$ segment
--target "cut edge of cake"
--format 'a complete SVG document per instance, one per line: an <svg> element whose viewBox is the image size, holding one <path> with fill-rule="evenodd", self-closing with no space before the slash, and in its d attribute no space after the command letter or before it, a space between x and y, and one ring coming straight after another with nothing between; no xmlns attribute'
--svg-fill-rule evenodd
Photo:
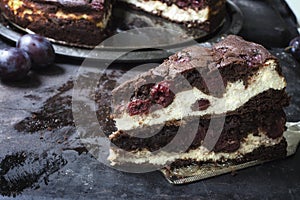
<svg viewBox="0 0 300 200"><path fill-rule="evenodd" d="M121 165L127 163L140 165L149 164L165 166L166 165L183 167L177 163L199 163L222 163L234 159L242 161L250 160L249 155L254 159L259 159L259 155L252 156L253 152L258 152L262 149L277 149L287 145L283 136L285 129L286 116L281 109L289 104L289 98L285 91L286 83L277 59L268 52L265 48L260 45L248 42L237 36L231 35L211 48L207 48L198 46L185 49L172 56L161 65L122 84L112 92L114 101L113 107L114 111L113 115L118 130L110 135L112 145L109 159L112 165ZM184 152L155 152L165 145L158 142L168 142L167 138L159 140L158 136L174 138L178 127L188 125L189 120L200 119L198 133L203 140L203 130L207 130L207 125L202 125L203 121L216 118L225 116L225 130L222 133L218 151L211 151L202 146L203 141L193 141L194 147L188 149ZM213 91L208 91L203 81L199 81L200 76L192 77L195 73L194 69L200 70L202 75L204 73L212 75L215 70L220 73L224 87L219 90L213 87ZM153 89L162 88L166 85L175 91L173 95L169 90L165 100L152 95ZM160 131L157 137L150 142L150 138L144 139L138 136L148 128L152 133L157 125ZM138 104L136 108L142 108L142 112L129 113L137 100L142 100L150 107L160 103L160 107L153 109L145 109L144 104ZM178 91L178 86L184 82L176 81L176 85L170 86L171 82L179 76L183 76L191 87L184 87ZM239 123L244 120L237 118L244 115L249 116L244 122L243 131L239 126L227 124L226 123ZM174 104L181 93L184 98L187 91L192 91L194 98L190 96ZM222 100L225 109L214 105L215 100ZM229 96L226 92L233 85L238 85L238 89L233 90ZM255 121L256 115L262 119L254 125L250 123ZM286 151L276 152L282 157L286 156ZM236 137L242 136L236 145ZM230 149L230 142L235 147ZM228 104L224 103L230 97ZM185 100L191 100L185 105ZM196 103L196 110L193 110L194 106ZM256 126L247 129L247 123L249 127ZM211 160L213 156L217 160ZM206 156L201 157L202 153ZM150 102L146 98L150 98ZM126 148L122 143L126 144Z"/></svg>
<svg viewBox="0 0 300 200"><path fill-rule="evenodd" d="M160 16L174 22L184 24L188 27L201 27L207 31L211 31L216 28L216 24L222 24L222 20L224 20L225 14L225 0L215 1L177 1L151 0L120 0L136 8L155 15Z"/></svg>
<svg viewBox="0 0 300 200"><path fill-rule="evenodd" d="M241 37L231 35L210 49L200 46L195 46L187 48L175 54L159 66L132 79L120 85L112 91L113 99L114 119L118 128L125 131L145 126L150 126L159 124L168 121L176 120L188 117L198 116L203 117L231 113L238 109L256 96L271 89L275 91L286 89L286 81L281 72L277 59L268 52L265 48L260 45L244 41ZM168 87L170 95L166 100L170 101L164 104L164 102L159 103L150 96L153 90L164 87ZM145 105L145 109L140 113L136 112L130 113L134 108L136 102L137 107ZM202 100L206 105L200 109L195 109L194 105L198 100ZM137 103L141 99L141 105ZM225 48L231 49L226 52ZM255 56L257 60L252 60ZM160 104L158 109L156 104ZM210 82L211 80L217 83ZM253 65L249 67L248 64ZM146 92L148 96L145 97ZM140 92L143 96L139 95Z"/></svg>

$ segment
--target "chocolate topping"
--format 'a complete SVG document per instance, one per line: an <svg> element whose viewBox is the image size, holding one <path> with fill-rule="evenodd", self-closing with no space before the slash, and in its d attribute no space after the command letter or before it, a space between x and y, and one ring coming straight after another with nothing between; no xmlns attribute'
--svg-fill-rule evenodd
<svg viewBox="0 0 300 200"><path fill-rule="evenodd" d="M255 68L259 67L264 64L267 60L272 59L276 60L276 58L269 53L264 47L258 44L250 42L244 40L240 37L232 35L230 35L220 42L214 45L212 49L215 63L211 65L211 69L216 68L223 68L235 64L241 65L245 65L249 68Z"/></svg>
<svg viewBox="0 0 300 200"><path fill-rule="evenodd" d="M164 80L171 80L175 83L174 87L175 89L174 93L190 89L194 86L206 94L212 95L217 97L221 97L225 91L228 82L235 82L242 79L246 87L250 78L255 73L261 68L265 67L265 63L269 60L274 60L277 62L276 58L269 53L265 48L260 45L245 41L241 37L230 35L221 42L216 44L211 48L207 48L199 46L195 46L187 48L177 53L164 62L159 66L117 87L113 92L113 96L117 96L119 99L114 99L116 104L120 104L120 101L127 101L143 86L149 84L155 84ZM280 70L278 66L278 71L280 74ZM143 94L146 96L149 94Z"/></svg>

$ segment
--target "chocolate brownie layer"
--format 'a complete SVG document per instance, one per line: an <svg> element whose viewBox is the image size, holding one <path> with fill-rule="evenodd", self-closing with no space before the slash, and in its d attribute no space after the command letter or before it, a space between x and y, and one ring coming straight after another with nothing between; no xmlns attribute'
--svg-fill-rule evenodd
<svg viewBox="0 0 300 200"><path fill-rule="evenodd" d="M116 165L128 163L140 165L148 164L158 166L168 166L172 163L179 160L186 160L199 163L204 162L225 163L231 160L238 160L242 158L246 155L250 153L254 152L262 147L269 147L277 145L284 140L284 137L280 137L275 139L272 139L266 136L264 132L260 130L257 135L251 134L241 140L240 147L236 151L232 152L218 152L212 151L204 147L203 145L196 149L191 149L187 152L183 151L178 151L174 152L168 151L164 148L163 148L156 152L151 152L147 150L142 150L129 152L127 151L122 151L113 147L111 148L110 155L108 159L112 162L112 165ZM271 153L270 157L273 157ZM274 155L275 159L277 157Z"/></svg>
<svg viewBox="0 0 300 200"><path fill-rule="evenodd" d="M240 146L241 141L249 134L254 134L258 133L258 130L262 130L267 134L269 138L275 139L282 136L285 129L285 113L280 109L278 110L265 110L261 115L256 112L245 113L241 115L232 115L226 116L224 127L217 143L213 150L216 152L235 152ZM159 126L155 126L128 131L120 131L110 136L111 142L120 148L127 151L134 151L146 149L152 152L156 151L170 143L174 138L178 132L179 128L187 134L187 138L193 130L190 126L191 123L198 122L197 118L195 121L191 120L185 120L173 122L167 122L162 128ZM189 149L187 150L199 148L206 136L213 137L213 129L208 133L207 133L210 123L210 118L205 119L200 119L199 122L198 131ZM152 135L152 137L144 138L139 136ZM280 105L273 104L269 107L275 106L280 108ZM258 110L265 107L257 107ZM186 141L180 141L183 143Z"/></svg>
<svg viewBox="0 0 300 200"><path fill-rule="evenodd" d="M234 111L229 112L228 114L231 115L241 115L245 113L254 112L261 113L259 112L264 112L270 110L278 110L289 105L290 100L290 96L283 90L278 90L270 89L252 98L240 108Z"/></svg>
<svg viewBox="0 0 300 200"><path fill-rule="evenodd" d="M89 1L85 0L75 1L53 0L4 0L0 2L0 7L2 11L8 19L22 27L30 30L41 35L61 41L67 41L68 43L79 44L83 44L89 46L94 46L99 44L105 36L103 32L108 22L112 8L111 1L105 0L95 0Z"/></svg>
<svg viewBox="0 0 300 200"><path fill-rule="evenodd" d="M252 152L245 155L241 157L237 157L236 159L226 160L221 160L217 162L214 161L198 162L194 160L186 159L188 160L177 160L170 165L169 170L172 170L186 167L197 166L201 167L209 166L236 165L256 160L268 161L283 158L285 158L287 154L287 143L285 139L283 139L279 144L272 146L267 147L263 146L260 147Z"/></svg>

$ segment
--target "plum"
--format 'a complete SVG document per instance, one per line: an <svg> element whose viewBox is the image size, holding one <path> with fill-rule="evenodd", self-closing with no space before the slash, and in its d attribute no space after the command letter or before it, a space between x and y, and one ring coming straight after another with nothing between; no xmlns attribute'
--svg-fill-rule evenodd
<svg viewBox="0 0 300 200"><path fill-rule="evenodd" d="M31 59L33 68L36 69L42 68L50 66L54 63L55 59L55 52L53 47L50 41L43 37L39 35L35 34L26 34L19 39L17 43L17 48L18 48L22 49L28 53Z"/></svg>
<svg viewBox="0 0 300 200"><path fill-rule="evenodd" d="M8 48L4 49L0 49L0 78L3 80L10 81L19 80L23 78L27 75L31 68L31 61L29 56L24 50L16 48Z"/></svg>

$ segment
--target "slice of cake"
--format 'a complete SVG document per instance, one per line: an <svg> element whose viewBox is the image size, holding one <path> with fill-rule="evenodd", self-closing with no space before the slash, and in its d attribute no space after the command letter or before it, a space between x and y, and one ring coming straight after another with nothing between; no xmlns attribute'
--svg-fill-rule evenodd
<svg viewBox="0 0 300 200"><path fill-rule="evenodd" d="M276 58L260 45L248 42L237 36L229 36L211 48L195 46L183 50L172 56L159 66L132 79L122 84L113 90L113 116L118 130L109 136L112 143L109 159L112 165L123 165L127 164L165 166L176 168L189 165L197 165L233 163L241 163L257 159L263 159L267 160L284 157L286 153L286 142L283 134L285 127L286 118L282 108L288 105L289 98L285 91L286 83Z"/></svg>
<svg viewBox="0 0 300 200"><path fill-rule="evenodd" d="M112 1L108 0L1 0L0 5L1 11L5 14L7 18L21 27L26 28L41 35L57 40L75 44L82 44L90 46L94 46L99 44L105 36L104 33L112 12Z"/></svg>
<svg viewBox="0 0 300 200"><path fill-rule="evenodd" d="M221 24L222 20L224 20L225 12L225 6L226 0L185 0L187 1L169 0L120 0L135 7L145 11L165 18L172 21L179 23L185 24L189 27L201 27L207 31L211 31Z"/></svg>

